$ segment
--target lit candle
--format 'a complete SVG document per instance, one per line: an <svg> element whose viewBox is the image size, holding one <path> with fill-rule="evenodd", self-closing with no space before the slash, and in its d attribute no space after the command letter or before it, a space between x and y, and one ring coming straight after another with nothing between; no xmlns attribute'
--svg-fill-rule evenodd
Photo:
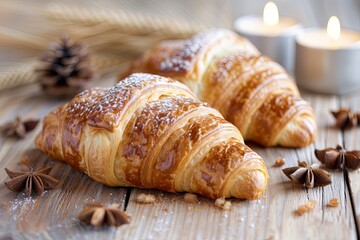
<svg viewBox="0 0 360 240"><path fill-rule="evenodd" d="M331 49L347 48L360 43L360 33L350 30L345 29L341 31L340 21L337 17L333 16L328 20L327 29L316 29L318 30L307 31L303 34L298 37L297 41L303 45L316 48Z"/></svg>
<svg viewBox="0 0 360 240"><path fill-rule="evenodd" d="M264 54L270 57L281 64L283 66L289 71L293 71L295 42L295 37L301 28L301 24L295 19L288 17L279 17L278 8L273 2L269 2L264 6L263 17L255 16L247 16L238 18L234 23L234 27L237 32L247 38Z"/></svg>
<svg viewBox="0 0 360 240"><path fill-rule="evenodd" d="M334 94L341 94L360 89L360 79L358 76L360 57L360 33L349 29L341 29L340 21L337 17L333 16L328 20L327 29L310 29L305 31L296 38L296 60L295 73L298 84L307 89L318 92Z"/></svg>

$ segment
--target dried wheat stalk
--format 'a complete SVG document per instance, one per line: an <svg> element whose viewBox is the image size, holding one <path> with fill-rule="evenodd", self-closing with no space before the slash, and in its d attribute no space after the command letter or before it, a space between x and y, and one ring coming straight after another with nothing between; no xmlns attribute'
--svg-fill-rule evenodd
<svg viewBox="0 0 360 240"><path fill-rule="evenodd" d="M87 9L75 7L69 4L53 4L43 12L47 18L57 20L62 24L57 27L55 31L38 36L18 31L0 26L0 33L3 37L0 42L16 46L20 46L40 52L45 50L50 42L55 40L62 33L67 32L74 40L83 42L92 52L103 54L107 52L115 53L119 56L116 58L102 57L98 54L94 59L95 64L101 73L119 65L135 55L146 50L159 41L171 38L185 38L208 27L203 24L196 22L191 22L181 18L144 15L139 13L118 9L114 10L110 9ZM0 89L3 89L20 85L33 83L37 81L36 77L33 71L36 66L37 61L35 59L27 63L21 64L15 69L7 70L3 70L0 76ZM68 25L63 23L68 21Z"/></svg>
<svg viewBox="0 0 360 240"><path fill-rule="evenodd" d="M37 50L40 50L46 48L47 44L47 40L41 37L35 36L31 34L26 33L0 25L1 44L18 45L29 48Z"/></svg>
<svg viewBox="0 0 360 240"><path fill-rule="evenodd" d="M0 90L17 86L25 84L30 84L36 82L35 74L34 74L33 70L36 66L36 62L29 62L31 63L26 63L19 66L19 67L8 70L6 70L0 73Z"/></svg>
<svg viewBox="0 0 360 240"><path fill-rule="evenodd" d="M99 26L89 27L73 26L66 26L57 29L57 31L39 36L22 32L2 26L0 26L0 34L2 37L0 40L0 45L4 45L27 48L35 51L42 52L46 50L50 42L56 41L58 36L65 32L69 35L76 41L79 41L83 43L93 52L110 51L115 52L120 55L124 52L129 53L129 52L140 53L151 47L154 44L166 38L154 34L150 34L146 36L136 36L127 34L101 27L101 31L97 30Z"/></svg>
<svg viewBox="0 0 360 240"><path fill-rule="evenodd" d="M99 51L115 51L119 54L132 52L135 53L140 53L151 47L156 43L162 40L172 38L186 38L196 32L206 28L204 24L190 22L178 17L169 17L144 15L134 12L119 9L115 10L107 9L85 9L68 4L53 4L42 13L50 19L61 20L56 23L61 23L56 29L51 32L44 33L39 36L0 26L0 33L3 37L0 40L0 44L10 44L13 46L19 46L38 51L44 51L50 42L56 40L58 36L65 32L74 40L83 42L92 52Z"/></svg>
<svg viewBox="0 0 360 240"><path fill-rule="evenodd" d="M156 32L160 32L165 35L175 37L181 37L179 38L187 37L208 27L201 23L197 22L190 22L185 19L173 18L174 17L151 16L119 9L114 10L110 9L86 9L82 8L80 9L69 5L56 3L52 5L45 11L46 15L49 19L52 19L87 25L102 24L117 28L117 29L130 34L146 34Z"/></svg>

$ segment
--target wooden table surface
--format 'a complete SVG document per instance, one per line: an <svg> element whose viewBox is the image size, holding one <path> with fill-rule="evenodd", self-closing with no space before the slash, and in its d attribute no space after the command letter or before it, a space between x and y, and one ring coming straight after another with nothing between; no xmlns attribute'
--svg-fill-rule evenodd
<svg viewBox="0 0 360 240"><path fill-rule="evenodd" d="M231 200L233 207L230 211L224 211L214 206L213 201L203 198L199 204L186 203L183 199L183 194L173 194L152 190L146 190L131 188L112 188L103 186L71 168L65 164L51 160L35 148L34 140L41 128L37 127L22 140L0 137L0 238L10 236L16 239L30 238L77 239L88 237L92 239L116 237L120 239L285 239L289 238L304 239L311 239L319 237L323 239L356 239L358 232L357 226L360 214L360 170L345 172L337 170L329 171L332 176L332 184L323 188L308 189L291 183L280 169L272 166L276 158L283 157L287 160L284 167L296 165L298 160L303 160L309 163L317 162L313 153L315 148L334 147L339 143L349 149L360 148L360 128L344 131L333 128L334 120L328 111L343 106L360 111L360 98L359 93L347 97L325 96L307 93L303 93L304 98L310 101L316 112L319 128L318 136L314 144L302 149L264 148L251 145L266 161L270 176L269 186L264 196L255 201ZM5 167L12 169L19 167L20 159L24 154L28 154L36 165L54 166L52 174L61 180L59 186L53 190L47 191L41 196L36 198L27 198L23 195L9 191L3 184L8 178L4 171ZM0 92L0 114L2 123L17 116L41 118L64 101L44 97L36 85ZM96 229L84 226L76 220L76 216L83 207L83 203L92 200L99 201L106 204L119 203L132 218L131 224L118 228ZM312 199L319 202L313 212L300 217L293 214L297 207ZM152 205L142 205L135 202L136 197L142 193L154 194L157 202ZM336 208L325 207L331 198L339 198L340 206ZM100 84L110 86L115 80L115 76L107 79Z"/></svg>
<svg viewBox="0 0 360 240"><path fill-rule="evenodd" d="M231 211L224 211L214 206L213 200L201 198L198 204L187 203L183 199L184 193L172 194L158 191L132 188L113 188L107 187L72 169L65 164L51 160L35 148L34 140L40 129L40 125L22 140L0 137L0 239L219 239L360 239L360 170L350 171L330 170L332 177L332 184L323 188L308 189L291 183L282 172L280 168L273 167L274 160L283 156L286 160L285 167L296 165L298 160L314 163L318 162L314 155L314 148L335 147L338 143L348 149L360 149L360 128L342 131L334 127L334 121L329 110L335 110L342 106L360 111L360 92L343 96L321 95L302 91L303 97L311 103L315 110L318 122L319 131L315 142L306 148L298 149L276 148L262 148L255 145L249 145L264 158L267 164L270 176L269 185L264 196L254 201L248 201L231 199L232 207ZM0 125L19 116L41 118L65 101L44 97L36 84L0 91ZM31 161L37 165L53 166L52 174L60 179L60 183L55 189L47 191L41 196L31 198L10 191L3 184L8 178L3 168L15 169L19 167L21 157L26 154L31 156ZM118 203L132 218L131 223L117 228L92 228L79 223L76 218L84 203L93 200L99 201L105 204ZM330 14L334 8L339 10L348 25L360 23L360 18L354 17L354 6L360 7L356 0L347 2L347 8L337 3L331 8L321 8L325 1L316 1L313 6L309 1L301 1L304 7L297 10L298 2L293 6L289 1L279 1L280 5L289 7L289 11L310 25L320 25L327 16L316 17L317 11L307 13L310 8ZM232 11L231 17L248 12L255 14L254 3L242 6L245 1L237 1L235 5L240 10L236 11L230 8L235 1L225 1L226 7ZM309 200L316 200L317 204L313 212L297 217L294 213L298 206ZM157 201L149 206L136 203L136 198L141 193L154 194ZM115 82L117 72L93 84L110 86ZM326 206L331 198L338 198L341 204L336 208L330 208ZM223 14L217 19L222 19L223 25L228 26L232 19ZM351 9L352 15L347 15L345 9ZM3 56L0 60L5 64L6 60Z"/></svg>

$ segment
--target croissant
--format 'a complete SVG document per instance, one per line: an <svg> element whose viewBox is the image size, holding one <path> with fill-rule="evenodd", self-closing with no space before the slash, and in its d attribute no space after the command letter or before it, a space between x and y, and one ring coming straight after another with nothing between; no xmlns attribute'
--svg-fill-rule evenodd
<svg viewBox="0 0 360 240"><path fill-rule="evenodd" d="M171 79L149 74L133 74L111 88L94 88L80 93L69 103L59 107L44 118L42 131L36 138L36 146L52 158L66 162L74 168L85 173L95 180L110 186L130 186L144 188L154 188L170 192L194 192L210 198L229 197L256 199L263 193L267 185L268 177L267 169L261 157L245 145L241 134L235 126L225 120L218 111L194 97L193 93L184 85Z"/></svg>
<svg viewBox="0 0 360 240"><path fill-rule="evenodd" d="M185 41L168 41L162 42L138 59L134 61L129 70L122 74L122 77L134 72L146 72L174 78L185 84L203 101L207 102L216 109L229 121L239 128L245 140L253 141L264 146L303 147L313 142L317 129L314 113L310 105L302 99L294 82L281 66L265 56L261 55L255 47L247 40L228 30L216 29L200 33Z"/></svg>

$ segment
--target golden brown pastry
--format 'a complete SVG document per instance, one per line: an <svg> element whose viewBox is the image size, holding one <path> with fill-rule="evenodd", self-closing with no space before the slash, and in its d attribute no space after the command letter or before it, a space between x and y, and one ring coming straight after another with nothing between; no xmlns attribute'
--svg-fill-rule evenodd
<svg viewBox="0 0 360 240"><path fill-rule="evenodd" d="M200 33L185 41L170 41L162 42L134 62L128 72L121 75L125 76L134 72L146 72L171 77L187 85L198 97L220 111L225 118L237 126L246 140L250 140L265 146L303 147L313 142L317 129L314 113L310 105L302 99L294 82L281 66L270 59L260 54L250 42L228 30L217 29Z"/></svg>
<svg viewBox="0 0 360 240"><path fill-rule="evenodd" d="M256 199L263 193L267 185L268 177L267 169L261 157L244 144L241 134L235 126L223 119L220 113L207 104L196 99L186 86L171 79L149 74L133 74L111 88L96 88L85 91L75 97L71 102L60 107L44 118L42 131L36 139L36 145L52 158L66 162L78 170L87 174L95 180L110 186L131 186L143 188L154 188L172 192L194 192L210 198L229 197Z"/></svg>

